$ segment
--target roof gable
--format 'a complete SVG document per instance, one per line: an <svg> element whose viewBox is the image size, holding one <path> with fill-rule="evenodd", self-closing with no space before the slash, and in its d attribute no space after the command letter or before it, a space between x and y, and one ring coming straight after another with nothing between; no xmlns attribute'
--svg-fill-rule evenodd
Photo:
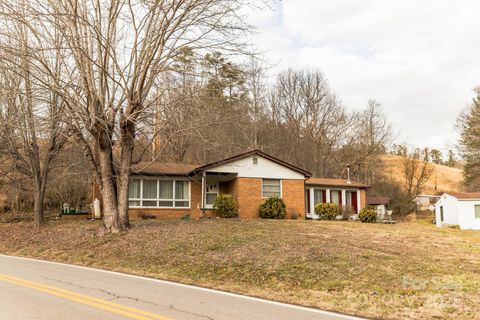
<svg viewBox="0 0 480 320"><path fill-rule="evenodd" d="M254 150L240 154L218 161L196 168L194 172L198 172L210 170L215 170L215 168L222 170L226 165L234 163L244 159L251 158L257 156L267 160L304 176L305 177L310 177L311 173L307 171L289 163L267 154L259 150Z"/></svg>

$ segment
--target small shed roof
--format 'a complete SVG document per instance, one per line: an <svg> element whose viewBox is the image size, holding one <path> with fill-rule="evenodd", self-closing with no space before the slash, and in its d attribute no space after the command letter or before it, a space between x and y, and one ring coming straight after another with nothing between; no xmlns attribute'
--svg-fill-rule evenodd
<svg viewBox="0 0 480 320"><path fill-rule="evenodd" d="M461 200L470 199L480 199L480 192L461 192L459 193L446 193L449 195L458 199L463 199Z"/></svg>
<svg viewBox="0 0 480 320"><path fill-rule="evenodd" d="M367 197L366 200L367 205L385 205L389 203L391 199L390 197Z"/></svg>

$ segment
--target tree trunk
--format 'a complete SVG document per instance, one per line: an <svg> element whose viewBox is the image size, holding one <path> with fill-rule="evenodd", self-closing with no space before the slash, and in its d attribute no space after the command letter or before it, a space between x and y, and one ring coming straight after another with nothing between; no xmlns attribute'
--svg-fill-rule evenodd
<svg viewBox="0 0 480 320"><path fill-rule="evenodd" d="M121 120L121 143L120 166L118 174L118 198L119 200L118 205L120 226L124 231L130 227L129 223L128 206L128 193L131 170L132 158L134 146L135 124L130 118L122 115Z"/></svg>
<svg viewBox="0 0 480 320"><path fill-rule="evenodd" d="M121 168L119 173L118 186L117 184L119 201L118 200L119 221L119 225L122 230L127 230L130 226L129 222L128 207L128 196L129 182L130 172L129 167L126 171L124 168Z"/></svg>
<svg viewBox="0 0 480 320"><path fill-rule="evenodd" d="M36 185L34 193L34 223L35 227L39 227L43 225L44 221L43 208L44 204L45 192L44 188L41 187L41 184L37 183L36 184Z"/></svg>
<svg viewBox="0 0 480 320"><path fill-rule="evenodd" d="M119 220L119 216L117 202L117 191L115 185L112 158L112 151L111 147L100 146L99 154L99 158L101 182L101 190L103 206L103 224L106 232L116 233L120 231Z"/></svg>

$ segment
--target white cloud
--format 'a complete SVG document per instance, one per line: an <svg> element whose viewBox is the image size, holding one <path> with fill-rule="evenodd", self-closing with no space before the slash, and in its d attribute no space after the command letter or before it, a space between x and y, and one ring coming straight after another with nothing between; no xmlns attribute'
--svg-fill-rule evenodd
<svg viewBox="0 0 480 320"><path fill-rule="evenodd" d="M402 130L398 139L419 147L425 146L442 148L451 147L455 142L455 120L458 114L471 100L473 87L480 83L480 64L478 60L480 53L480 19L476 16L480 9L480 2L469 0L452 1L426 0L421 1L413 0L394 1L374 0L369 1L347 0L326 1L320 0L285 0L278 4L275 12L255 12L251 20L258 28L258 34L253 38L256 44L273 63L281 62L272 72L291 66L303 66L316 67L324 71L331 84L348 107L353 108L363 107L369 98L374 98L381 102L397 130Z"/></svg>

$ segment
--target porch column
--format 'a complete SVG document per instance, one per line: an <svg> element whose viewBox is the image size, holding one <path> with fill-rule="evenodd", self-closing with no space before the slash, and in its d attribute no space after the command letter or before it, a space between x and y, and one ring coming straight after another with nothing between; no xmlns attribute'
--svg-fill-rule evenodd
<svg viewBox="0 0 480 320"><path fill-rule="evenodd" d="M360 211L361 205L361 198L360 194L361 190L359 189L358 188L356 192L357 198L357 215Z"/></svg>
<svg viewBox="0 0 480 320"><path fill-rule="evenodd" d="M330 195L330 189L327 188L326 191L326 203L330 203L331 202Z"/></svg>
<svg viewBox="0 0 480 320"><path fill-rule="evenodd" d="M344 189L341 190L342 197L341 206L345 207L347 203L346 198L346 190Z"/></svg>
<svg viewBox="0 0 480 320"><path fill-rule="evenodd" d="M199 209L203 210L205 207L205 190L206 174L204 171L202 174L201 191L202 189L201 200L201 208Z"/></svg>
<svg viewBox="0 0 480 320"><path fill-rule="evenodd" d="M309 199L310 207L310 211L309 213L313 214L315 213L314 202L314 190L315 189L311 188L309 190Z"/></svg>

